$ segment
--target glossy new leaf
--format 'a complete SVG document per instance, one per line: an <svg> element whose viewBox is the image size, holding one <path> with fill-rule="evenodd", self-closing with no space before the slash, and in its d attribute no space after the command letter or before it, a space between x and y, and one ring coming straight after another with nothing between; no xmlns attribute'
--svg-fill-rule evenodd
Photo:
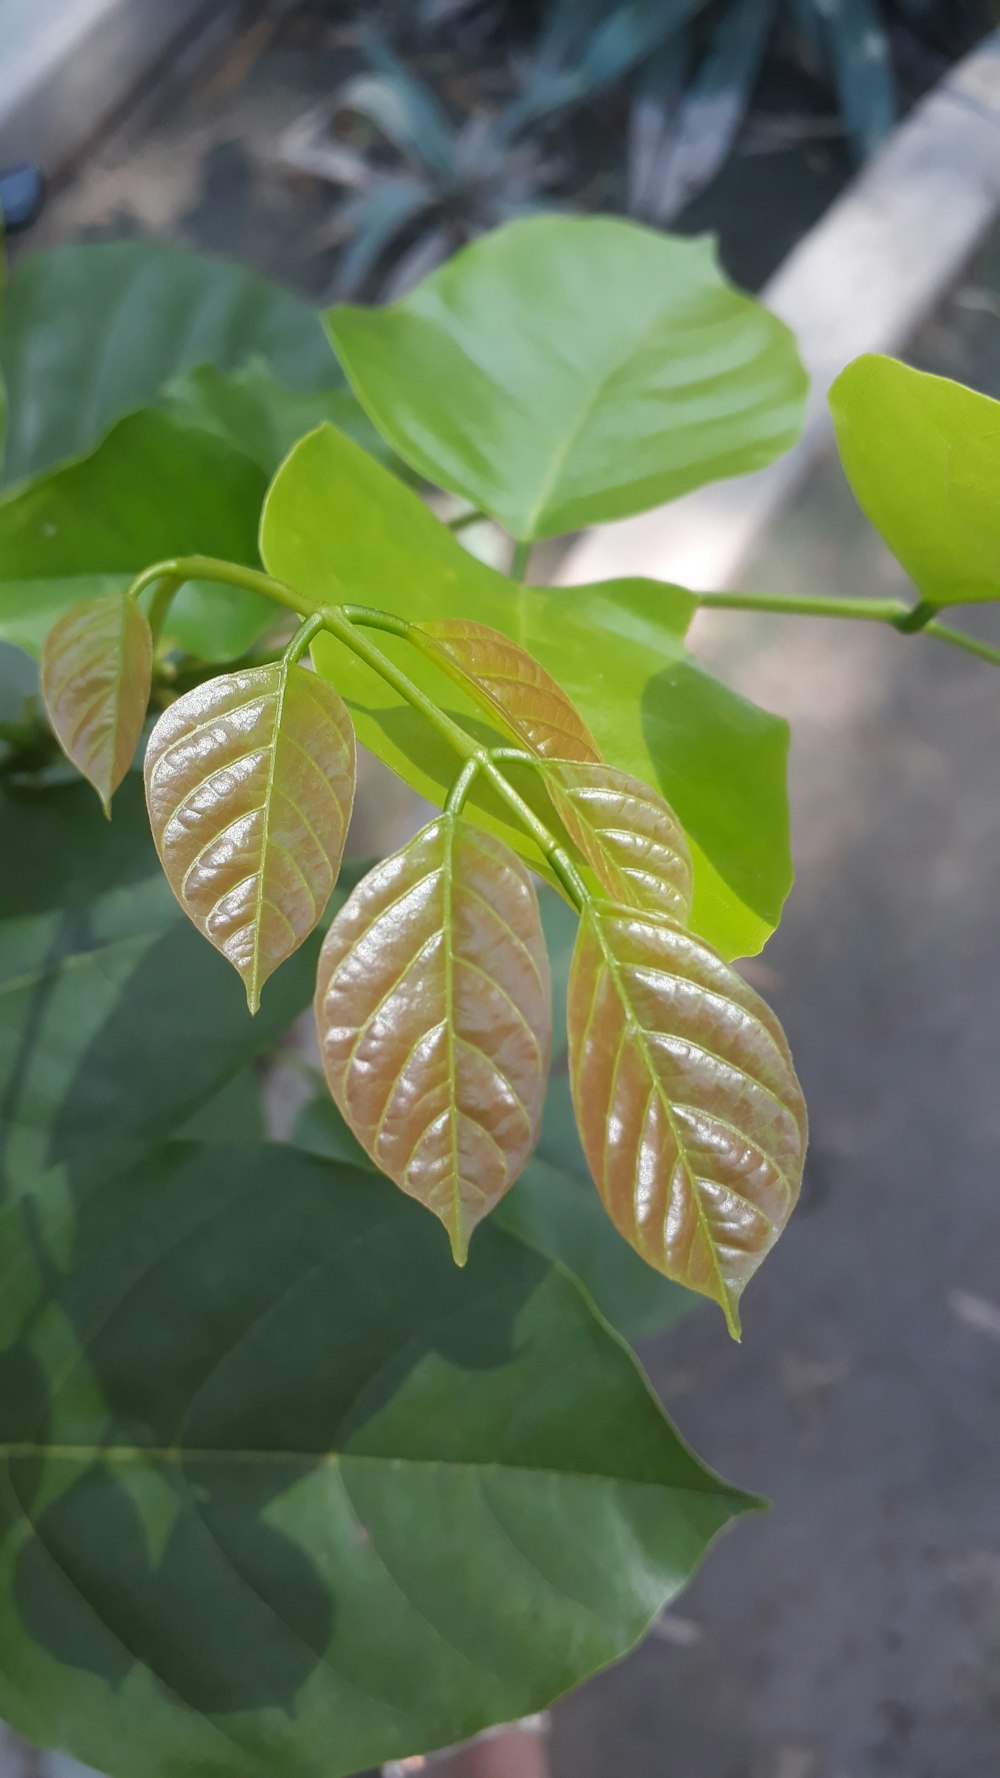
<svg viewBox="0 0 1000 1778"><path fill-rule="evenodd" d="M571 700L555 680L521 645L483 623L466 619L443 619L423 623L413 629L412 640L471 692L500 721L523 746L540 757L590 761L601 759L597 745Z"/></svg>
<svg viewBox="0 0 1000 1778"><path fill-rule="evenodd" d="M68 758L96 789L108 815L112 796L130 767L142 731L149 700L152 671L152 637L147 617L134 601L113 595L87 603L67 613L48 634L41 658L41 687L53 729Z"/></svg>
<svg viewBox="0 0 1000 1778"><path fill-rule="evenodd" d="M920 372L891 358L866 354L849 365L834 382L829 397L842 464L859 504L929 603L942 604L1000 599L1000 403L948 379Z"/></svg>
<svg viewBox="0 0 1000 1778"><path fill-rule="evenodd" d="M263 983L318 925L337 879L354 795L356 768L354 733L346 708L334 688L301 665L286 660L213 678L177 700L159 719L147 748L145 770L147 802L155 842L168 880L186 914L238 972L245 985L251 1013L257 1010Z"/></svg>
<svg viewBox="0 0 1000 1778"><path fill-rule="evenodd" d="M689 920L693 884L690 853L684 831L668 804L655 791L631 775L604 764L553 761L544 768L543 779L556 812L608 897L625 906L665 914L684 926Z"/></svg>
<svg viewBox="0 0 1000 1778"><path fill-rule="evenodd" d="M362 404L401 457L433 482L462 495L522 540L554 535L644 510L710 481L755 470L792 446L802 425L806 383L791 334L781 321L729 284L719 269L712 240L669 237L621 219L547 216L516 220L464 249L397 303L381 308L339 307L327 321L338 355Z"/></svg>
<svg viewBox="0 0 1000 1778"><path fill-rule="evenodd" d="M617 1228L651 1266L722 1305L730 1331L739 1337L739 1295L787 1223L800 1187L806 1137L805 1107L781 1026L759 996L704 943L665 918L598 903L583 914L570 977L568 1012L570 1070L575 1110L587 1160L607 1210Z"/></svg>
<svg viewBox="0 0 1000 1778"><path fill-rule="evenodd" d="M559 590L519 586L471 557L423 502L341 434L326 426L302 441L282 466L269 491L262 522L261 551L269 570L321 607L336 598L391 609L415 624L474 617L517 641L565 691L600 749L615 765L662 789L689 836L695 869L694 925L729 957L757 951L775 925L791 880L786 789L788 726L739 697L684 655L684 636L694 608L693 596L679 588L636 579ZM336 683L352 710L359 738L424 796L443 802L455 773L454 753L395 692L331 638L319 637L313 649L318 670ZM427 693L441 698L441 673L410 646L385 635L379 643ZM476 802L476 813L542 870L542 856L495 807ZM455 690L453 703L474 734L482 734L484 704ZM488 730L499 745L508 738L497 719Z"/></svg>
<svg viewBox="0 0 1000 1778"><path fill-rule="evenodd" d="M444 814L364 878L331 925L320 956L315 1011L324 1070L334 1101L367 1153L400 1188L432 1210L447 1228L455 1260L463 1265L472 1231L517 1179L536 1144L542 1114L551 1045L550 977L535 891L525 867L501 843L455 815Z"/></svg>
<svg viewBox="0 0 1000 1778"><path fill-rule="evenodd" d="M174 1144L133 1160L95 1152L30 1184L0 1210L0 1716L36 1742L55 1745L116 1778L342 1778L535 1711L629 1649L690 1576L717 1532L757 1503L707 1471L677 1435L633 1359L565 1273L493 1226L480 1231L466 1271L456 1271L432 1222L383 1181L281 1147Z"/></svg>

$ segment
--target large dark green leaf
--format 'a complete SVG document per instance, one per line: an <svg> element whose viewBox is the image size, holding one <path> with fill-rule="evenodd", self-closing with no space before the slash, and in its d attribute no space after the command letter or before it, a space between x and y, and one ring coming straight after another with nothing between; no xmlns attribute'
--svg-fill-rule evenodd
<svg viewBox="0 0 1000 1778"><path fill-rule="evenodd" d="M379 430L414 469L494 515L511 534L526 541L629 515L711 481L756 469L792 446L802 424L806 380L788 328L722 277L711 240L671 238L620 219L545 217L517 220L463 250L398 303L379 309L340 307L329 312L330 334L354 388Z"/></svg>
<svg viewBox="0 0 1000 1778"><path fill-rule="evenodd" d="M694 604L690 593L650 581L631 581L548 591L521 587L469 556L419 499L343 436L327 426L301 441L278 473L266 503L260 547L270 570L318 604L345 599L390 609L414 622L446 618L475 619L508 634L529 651L568 693L609 762L661 787L694 844L696 927L729 957L758 950L774 926L791 879L785 783L787 726L731 693L683 655L683 636ZM440 802L456 771L453 753L389 687L333 640L320 638L314 656L350 704L360 739L427 797ZM480 710L414 648L382 636L379 641L418 683L460 714L474 733L491 733ZM539 856L491 805L492 825L537 865Z"/></svg>
<svg viewBox="0 0 1000 1778"><path fill-rule="evenodd" d="M250 1020L238 980L223 959L214 955L177 907L152 848L138 775L131 775L117 795L113 822L102 821L89 787L80 782L43 791L9 791L0 801L0 854L10 865L0 877L0 1175L38 1167L79 1147L113 1136L167 1135L252 1058L275 1041L311 997L318 941L304 947L275 981L257 1020Z"/></svg>
<svg viewBox="0 0 1000 1778"><path fill-rule="evenodd" d="M469 1735L487 1724L534 1710L627 1650L685 1581L720 1528L755 1504L709 1473L675 1435L634 1362L567 1276L509 1235L485 1228L463 1273L453 1268L430 1220L382 1181L282 1148L175 1145L133 1164L98 1156L57 1170L12 1198L0 1218L0 1713L34 1740L61 1746L118 1778L331 1778Z"/></svg>
<svg viewBox="0 0 1000 1778"><path fill-rule="evenodd" d="M8 384L10 413L6 460L7 479L16 480L93 448L117 418L156 401L163 383L185 369L208 363L232 371L257 357L294 388L313 389L337 382L337 369L314 311L294 296L237 264L201 257L150 240L67 246L22 260L12 275L0 327L0 369Z"/></svg>
<svg viewBox="0 0 1000 1778"><path fill-rule="evenodd" d="M0 497L0 637L37 647L60 612L126 586L131 575L170 555L203 552L250 564L256 560L256 523L267 481L257 464L219 438L166 413L146 410L122 419L95 450ZM274 619L274 607L256 594L193 585L183 588L170 609L164 631L165 639L206 659L226 659L242 653Z"/></svg>
<svg viewBox="0 0 1000 1778"><path fill-rule="evenodd" d="M885 356L863 355L848 366L833 384L829 399L842 463L858 502L928 601L939 605L1000 599L1000 403L950 380L923 373Z"/></svg>

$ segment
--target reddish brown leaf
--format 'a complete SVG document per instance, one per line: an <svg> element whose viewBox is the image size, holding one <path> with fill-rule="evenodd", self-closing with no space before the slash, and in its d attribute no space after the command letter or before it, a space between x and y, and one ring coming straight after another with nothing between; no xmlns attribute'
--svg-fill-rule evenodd
<svg viewBox="0 0 1000 1778"><path fill-rule="evenodd" d="M691 908L692 868L687 840L676 816L663 798L637 778L604 764L554 761L544 769L544 780L554 807L570 837L611 899L625 906L661 913L685 925Z"/></svg>
<svg viewBox="0 0 1000 1778"><path fill-rule="evenodd" d="M149 701L152 671L152 638L147 618L135 602L111 595L76 607L55 623L44 644L41 659L42 692L54 732L68 758L93 785L109 815L111 796L128 772L140 737Z"/></svg>
<svg viewBox="0 0 1000 1778"><path fill-rule="evenodd" d="M782 1029L768 1006L706 944L664 917L598 904L583 915L569 986L568 1026L572 1093L583 1146L602 1199L615 1225L642 1257L663 1274L721 1303L733 1336L739 1337L738 1301L744 1287L783 1229L799 1193L806 1140L805 1106Z"/></svg>
<svg viewBox="0 0 1000 1778"><path fill-rule="evenodd" d="M318 970L316 1014L324 1070L335 1104L372 1159L403 1190L430 1208L446 1226L457 1263L464 1263L471 1231L514 1183L535 1147L543 1108L551 1040L550 978L535 891L525 867L502 843L447 812L425 828L401 851L379 864L353 892L327 933Z"/></svg>
<svg viewBox="0 0 1000 1778"><path fill-rule="evenodd" d="M471 693L479 703L500 721L519 744L542 757L581 761L601 759L597 745L569 698L553 678L530 654L498 631L472 620L439 620L416 626L411 636L419 647Z"/></svg>
<svg viewBox="0 0 1000 1778"><path fill-rule="evenodd" d="M237 970L245 984L251 1011L256 1011L263 983L318 925L338 875L353 801L356 770L354 736L347 710L335 689L302 666L284 661L217 677L183 696L166 711L155 727L146 755L146 792L153 834L167 878L185 912Z"/></svg>

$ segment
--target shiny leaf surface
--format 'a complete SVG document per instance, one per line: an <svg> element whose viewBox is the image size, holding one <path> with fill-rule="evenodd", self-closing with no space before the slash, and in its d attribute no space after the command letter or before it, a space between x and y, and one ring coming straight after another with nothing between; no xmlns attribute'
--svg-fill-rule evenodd
<svg viewBox="0 0 1000 1778"><path fill-rule="evenodd" d="M792 446L802 425L806 378L786 326L723 278L711 240L669 237L621 219L549 216L516 220L462 250L399 302L380 309L337 307L327 317L331 336L356 393L380 431L413 468L493 515L514 536L528 541L627 516L708 482L757 469Z"/></svg>
<svg viewBox="0 0 1000 1778"><path fill-rule="evenodd" d="M647 1263L722 1305L730 1331L739 1338L739 1298L748 1281L782 1231L799 1193L806 1137L806 1112L783 1032L771 1010L712 950L669 920L600 904L583 915L570 978L568 1013L570 1071L575 1109L587 1160L610 1217Z"/></svg>
<svg viewBox="0 0 1000 1778"><path fill-rule="evenodd" d="M849 365L832 385L830 402L842 464L860 506L929 602L942 604L1000 599L1000 403L950 380L921 372L887 357L866 354Z"/></svg>
<svg viewBox="0 0 1000 1778"><path fill-rule="evenodd" d="M182 915L163 875L152 841L138 773L131 773L118 791L111 823L101 820L91 789L80 780L38 791L6 789L0 797L0 856L17 864L0 872L0 1199L5 1181L115 1138L143 1141L170 1136L258 1055L274 1045L311 1000L319 942L315 937L285 966L271 986L257 1020L248 1019L243 991L232 971Z"/></svg>
<svg viewBox="0 0 1000 1778"><path fill-rule="evenodd" d="M354 796L356 773L354 734L346 708L334 688L302 666L282 661L214 678L178 699L159 719L148 744L144 771L151 827L167 879L186 914L238 972L245 985L251 1012L257 1012L263 983L318 925L337 879Z"/></svg>
<svg viewBox="0 0 1000 1778"><path fill-rule="evenodd" d="M318 971L316 1013L322 1061L331 1094L352 1131L381 1170L438 1216L448 1232L456 1262L464 1265L470 1234L517 1179L538 1140L552 1040L550 978L535 890L524 867L507 848L460 817L446 814L423 829L404 849L377 866L352 894L326 934Z"/></svg>
<svg viewBox="0 0 1000 1778"><path fill-rule="evenodd" d="M5 475L12 483L95 447L113 424L129 413L155 403L164 384L184 370L207 364L228 372L258 359L295 389L317 389L336 382L339 376L316 313L299 299L238 264L201 256L151 240L76 244L22 258L13 271L0 325L0 370L6 378L11 406Z"/></svg>
<svg viewBox="0 0 1000 1778"><path fill-rule="evenodd" d="M152 637L147 617L135 602L114 595L80 606L65 615L48 635L41 658L41 688L54 732L69 759L96 789L108 815L112 796L129 769L142 732L150 694L152 670Z"/></svg>
<svg viewBox="0 0 1000 1778"><path fill-rule="evenodd" d="M133 1160L95 1152L26 1186L0 1210L0 1714L35 1742L56 1745L113 1777L335 1778L459 1739L535 1710L628 1650L689 1577L716 1533L757 1503L708 1472L674 1431L633 1359L566 1275L507 1234L484 1228L465 1271L454 1269L432 1221L381 1180L280 1148L173 1145Z"/></svg>
<svg viewBox="0 0 1000 1778"><path fill-rule="evenodd" d="M0 634L16 634L32 596L51 612L62 599L70 608L112 588L124 589L131 577L152 563L175 554L208 553L246 564L257 561L256 528L266 482L259 466L220 439L162 412L140 411L119 422L90 456L75 459L8 492L0 501ZM245 651L274 621L274 606L260 596L230 589L187 586L170 605L163 639L205 659L228 659ZM4 629L10 616L15 631Z"/></svg>
<svg viewBox="0 0 1000 1778"><path fill-rule="evenodd" d="M608 897L625 906L664 914L683 925L688 923L693 885L690 852L681 825L665 800L638 779L605 765L554 761L544 770L543 779L556 812Z"/></svg>
<svg viewBox="0 0 1000 1778"><path fill-rule="evenodd" d="M477 698L525 748L544 758L594 761L600 758L597 745L570 699L550 674L517 643L486 625L473 620L443 619L417 625L412 639Z"/></svg>
<svg viewBox="0 0 1000 1778"><path fill-rule="evenodd" d="M617 766L662 789L689 836L695 867L694 925L729 957L757 951L775 925L791 879L786 788L788 726L731 692L683 655L684 636L695 602L684 590L640 579L553 590L519 586L469 556L422 502L340 434L327 427L300 442L269 489L260 544L268 569L321 605L337 598L392 609L413 623L474 617L519 642L564 689L601 751ZM422 794L441 803L455 774L454 754L394 692L332 639L320 638L313 651L318 669L336 683L352 710L359 738ZM380 635L379 643L429 694L441 695L441 675L410 646ZM541 856L493 806L479 803L475 813L540 869ZM455 689L453 707L476 735L483 732L482 707ZM499 745L507 738L494 723L487 730Z"/></svg>

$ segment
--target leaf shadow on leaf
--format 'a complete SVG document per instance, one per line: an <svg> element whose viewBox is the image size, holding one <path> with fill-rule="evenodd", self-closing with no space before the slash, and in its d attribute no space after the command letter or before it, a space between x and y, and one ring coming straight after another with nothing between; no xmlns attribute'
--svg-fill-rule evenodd
<svg viewBox="0 0 1000 1778"><path fill-rule="evenodd" d="M3 1253L16 1252L33 1273L19 1338L0 1358L0 1446L61 1444L60 1408L79 1384L87 1416L77 1435L95 1446L134 1447L136 1461L118 1465L83 1450L64 1481L36 1449L8 1455L0 1496L0 1548L15 1538L14 1603L27 1636L61 1665L98 1676L118 1692L138 1665L147 1667L172 1699L209 1716L270 1707L292 1714L303 1685L325 1661L337 1628L338 1598L301 1543L274 1521L284 1502L360 1446L362 1455L392 1438L410 1377L419 1398L426 1369L503 1374L518 1358L517 1317L547 1277L543 1260L496 1237L459 1273L431 1220L376 1176L299 1156L283 1172L281 1148L258 1145L220 1149L175 1142L152 1151L91 1148L27 1189L4 1212ZM35 1349L53 1315L62 1323L54 1357L42 1364ZM180 1454L181 1460L141 1462L143 1448Z"/></svg>

